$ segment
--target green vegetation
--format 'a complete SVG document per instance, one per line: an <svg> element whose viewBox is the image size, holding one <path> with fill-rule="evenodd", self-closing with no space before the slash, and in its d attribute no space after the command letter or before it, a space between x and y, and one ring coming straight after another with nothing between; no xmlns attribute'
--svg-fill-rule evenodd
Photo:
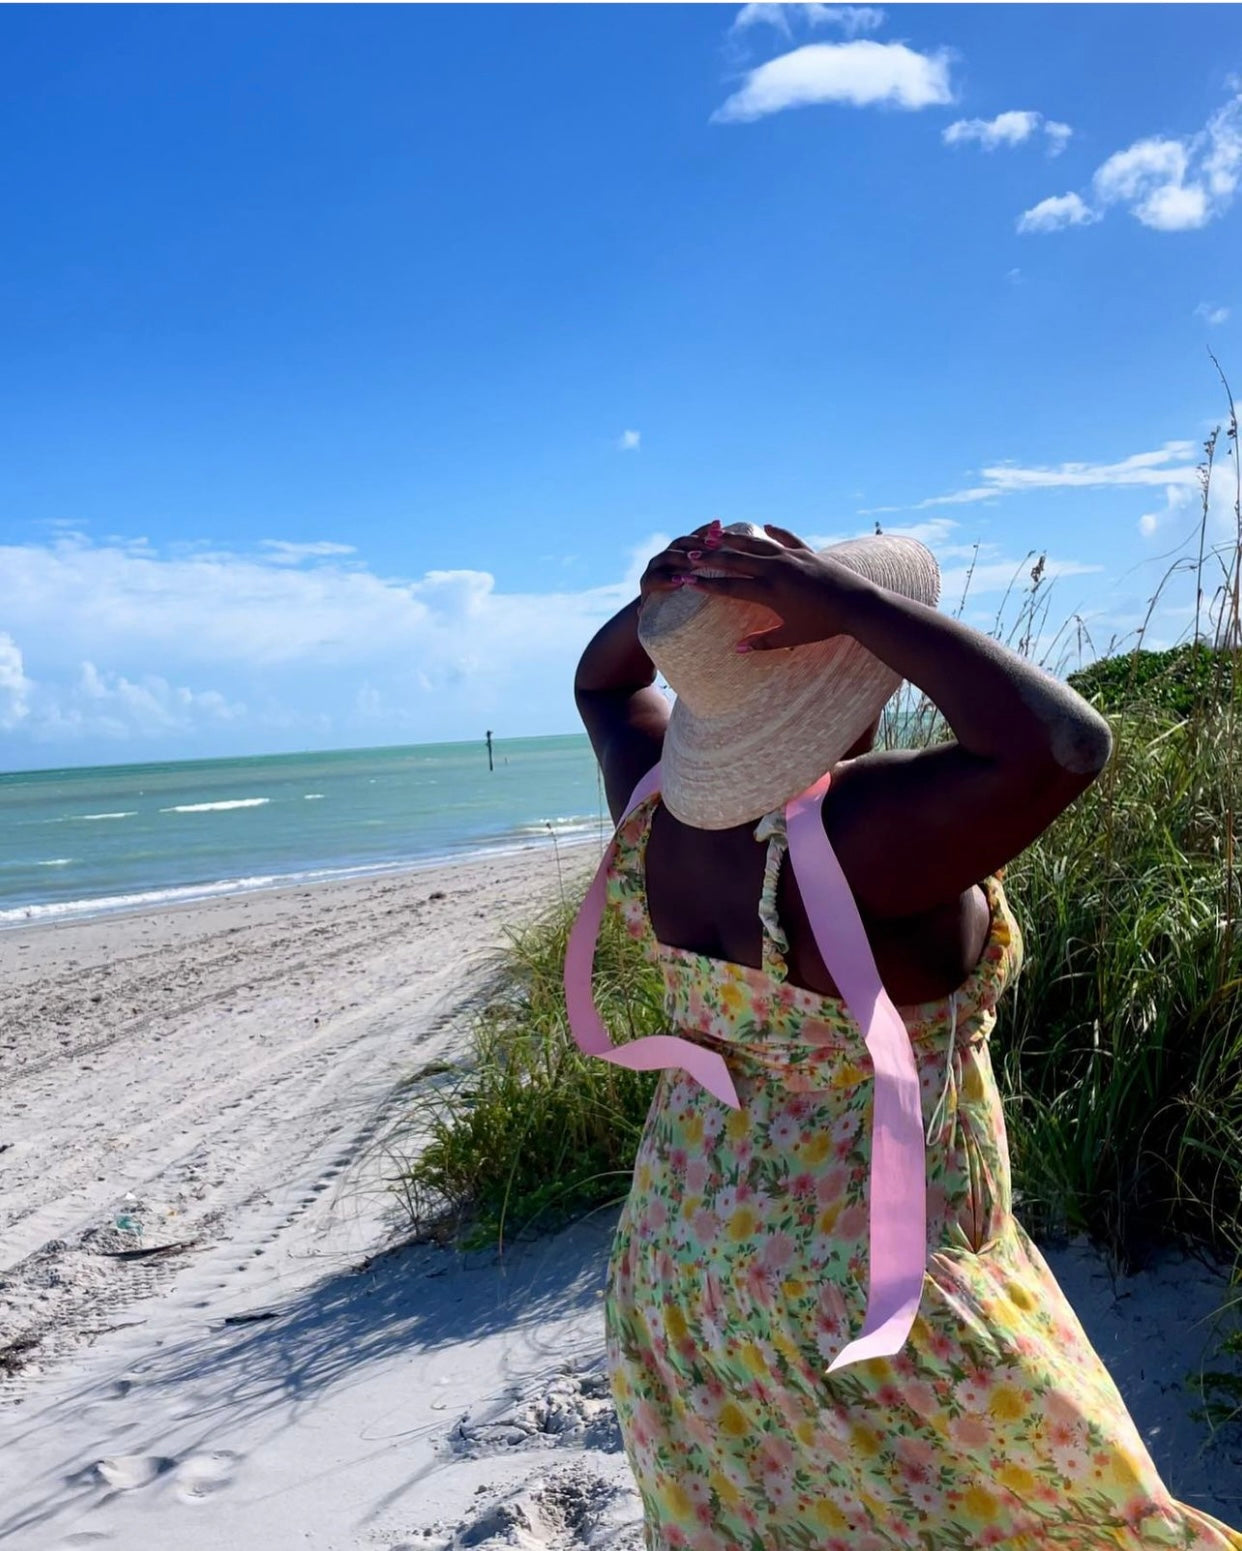
<svg viewBox="0 0 1242 1551"><path fill-rule="evenodd" d="M1115 754L1097 783L1010 867L1005 884L1027 943L1024 974L1003 1005L991 1048L1006 1107L1019 1216L1035 1234L1086 1232L1125 1269L1137 1268L1153 1247L1173 1241L1242 1264L1242 709L1235 691L1242 544L1236 536L1223 555L1206 547L1214 435L1206 445L1197 561L1172 567L1192 570L1196 580L1195 639L1170 651L1135 650L1109 656L1071 675L1071 682L1111 717ZM419 1229L450 1222L475 1241L554 1223L624 1195L652 1081L580 1055L568 1035L559 981L571 908L564 905L514 938L493 999L476 1020L469 1064L453 1081L418 1098L417 1128L427 1140L399 1184ZM600 1009L618 1038L660 1029L660 983L613 919L602 935L596 983ZM1065 642L1085 643L1081 620L1047 640L1048 593L1041 556L1017 598L1017 623L994 634L1062 672ZM885 741L924 744L945 734L933 707L908 693L885 724ZM1242 1414L1242 1382L1225 1373L1200 1377L1212 1417ZM1199 636L1205 569L1219 564L1223 581L1213 601L1214 642ZM1236 475L1236 423L1231 406L1229 436ZM1222 1349L1242 1351L1237 1335Z"/></svg>
<svg viewBox="0 0 1242 1551"><path fill-rule="evenodd" d="M1233 701L1240 687L1235 682L1236 653L1197 641L1162 651L1137 650L1123 655L1102 659L1068 676L1068 683L1108 715L1130 709L1157 714L1163 712L1183 721Z"/></svg>
<svg viewBox="0 0 1242 1551"><path fill-rule="evenodd" d="M422 1085L413 1101L411 1132L423 1139L412 1161L402 1164L397 1187L417 1232L455 1232L474 1245L556 1225L624 1195L656 1078L583 1056L567 1031L562 984L566 938L578 904L563 904L513 934L488 997L474 1019L468 1064L448 1082ZM594 982L597 1005L616 1038L636 1037L664 1030L659 981L610 912L601 929Z"/></svg>

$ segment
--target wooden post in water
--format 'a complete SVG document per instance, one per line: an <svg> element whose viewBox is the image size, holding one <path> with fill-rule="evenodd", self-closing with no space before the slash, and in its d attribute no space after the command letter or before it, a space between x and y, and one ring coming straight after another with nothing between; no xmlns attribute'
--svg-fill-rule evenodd
<svg viewBox="0 0 1242 1551"><path fill-rule="evenodd" d="M494 771L493 754L492 740L493 738L492 730L486 731L486 741L489 765L489 771Z"/></svg>

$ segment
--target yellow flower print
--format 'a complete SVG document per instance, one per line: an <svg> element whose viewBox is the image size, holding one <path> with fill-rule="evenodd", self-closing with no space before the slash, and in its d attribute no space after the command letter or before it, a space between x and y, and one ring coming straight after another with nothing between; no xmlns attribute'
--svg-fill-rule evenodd
<svg viewBox="0 0 1242 1551"><path fill-rule="evenodd" d="M760 1226L760 1219L752 1206L744 1204L737 1207L728 1220L727 1229L728 1236L732 1242L739 1243L749 1239L756 1234Z"/></svg>
<svg viewBox="0 0 1242 1551"><path fill-rule="evenodd" d="M814 1516L818 1524L828 1531L837 1532L845 1530L849 1522L845 1514L828 1499L821 1499L814 1504L813 1510Z"/></svg>
<svg viewBox="0 0 1242 1551"><path fill-rule="evenodd" d="M687 1147L696 1148L702 1144L704 1137L704 1127L702 1117L699 1113L694 1113L688 1117L683 1126L683 1136Z"/></svg>
<svg viewBox="0 0 1242 1551"><path fill-rule="evenodd" d="M745 1109L733 1110L725 1124L725 1135L729 1142L736 1143L743 1141L748 1137L750 1128L750 1117Z"/></svg>
<svg viewBox="0 0 1242 1551"><path fill-rule="evenodd" d="M1009 1490L1025 1498L1032 1493L1037 1483L1036 1478L1032 1471L1021 1465L1010 1462L1001 1467L995 1478Z"/></svg>
<svg viewBox="0 0 1242 1551"><path fill-rule="evenodd" d="M728 1401L721 1409L718 1421L719 1428L725 1435L733 1437L741 1437L746 1435L749 1430L749 1424L745 1415L736 1403Z"/></svg>
<svg viewBox="0 0 1242 1551"><path fill-rule="evenodd" d="M753 1376L758 1377L764 1374L768 1366L765 1356L760 1346L753 1342L746 1342L740 1347L739 1354L742 1366Z"/></svg>
<svg viewBox="0 0 1242 1551"><path fill-rule="evenodd" d="M688 1333L688 1327L684 1313L677 1305L670 1304L665 1311L665 1328L670 1339L674 1341L679 1341L684 1339Z"/></svg>
<svg viewBox="0 0 1242 1551"><path fill-rule="evenodd" d="M831 1138L825 1133L819 1132L797 1148L797 1154L801 1162L807 1167L814 1167L823 1163L830 1155L832 1148Z"/></svg>
<svg viewBox="0 0 1242 1551"><path fill-rule="evenodd" d="M661 1484L660 1494L663 1504L676 1519L688 1519L693 1513L693 1504L686 1490L675 1477L666 1476Z"/></svg>
<svg viewBox="0 0 1242 1551"><path fill-rule="evenodd" d="M996 1515L996 1502L992 1495L979 1485L975 1484L970 1486L963 1494L961 1501L964 1510L968 1517L986 1522L992 1520Z"/></svg>
<svg viewBox="0 0 1242 1551"><path fill-rule="evenodd" d="M719 989L719 999L722 1012L731 1018L743 1011L746 1003L746 996L743 988L731 980L726 980Z"/></svg>
<svg viewBox="0 0 1242 1551"><path fill-rule="evenodd" d="M999 1421L1017 1421L1024 1415L1026 1408L1021 1393L1012 1386L1002 1384L995 1387L991 1392L987 1401L987 1410L990 1416Z"/></svg>

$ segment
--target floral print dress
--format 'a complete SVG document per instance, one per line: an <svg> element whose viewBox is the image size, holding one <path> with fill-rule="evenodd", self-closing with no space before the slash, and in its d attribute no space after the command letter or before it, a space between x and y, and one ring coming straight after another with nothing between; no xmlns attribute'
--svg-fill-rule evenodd
<svg viewBox="0 0 1242 1551"><path fill-rule="evenodd" d="M1116 1388L1036 1247L1013 1218L1004 1118L987 1048L998 999L1020 964L1021 940L998 880L985 882L992 925L980 963L952 997L900 1010L911 1036L922 1083L927 1146L927 1266L919 1315L902 1352L826 1374L827 1365L862 1323L867 1287L870 1066L860 1031L841 1002L788 984L775 890L786 848L783 815L768 816L755 835L770 842L762 903L764 964L757 970L656 943L645 902L645 849L656 797L622 823L608 880L608 899L662 970L667 1017L678 1032L724 1051L742 1106L732 1111L678 1070L662 1073L646 1126L610 1266L605 1320L613 1388L630 1463L643 1496L647 1551L955 1551L959 1548L1242 1551L1242 1535L1168 1495Z"/></svg>

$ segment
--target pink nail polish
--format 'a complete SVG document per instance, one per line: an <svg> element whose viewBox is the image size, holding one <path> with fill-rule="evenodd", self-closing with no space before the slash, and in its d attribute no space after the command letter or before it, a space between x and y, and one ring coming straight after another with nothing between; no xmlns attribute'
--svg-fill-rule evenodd
<svg viewBox="0 0 1242 1551"><path fill-rule="evenodd" d="M687 552L687 557L692 561L696 561L702 558L702 551L698 550L694 550Z"/></svg>
<svg viewBox="0 0 1242 1551"><path fill-rule="evenodd" d="M746 640L742 640L737 643L735 650L739 653L749 653L754 650L752 644Z"/></svg>

